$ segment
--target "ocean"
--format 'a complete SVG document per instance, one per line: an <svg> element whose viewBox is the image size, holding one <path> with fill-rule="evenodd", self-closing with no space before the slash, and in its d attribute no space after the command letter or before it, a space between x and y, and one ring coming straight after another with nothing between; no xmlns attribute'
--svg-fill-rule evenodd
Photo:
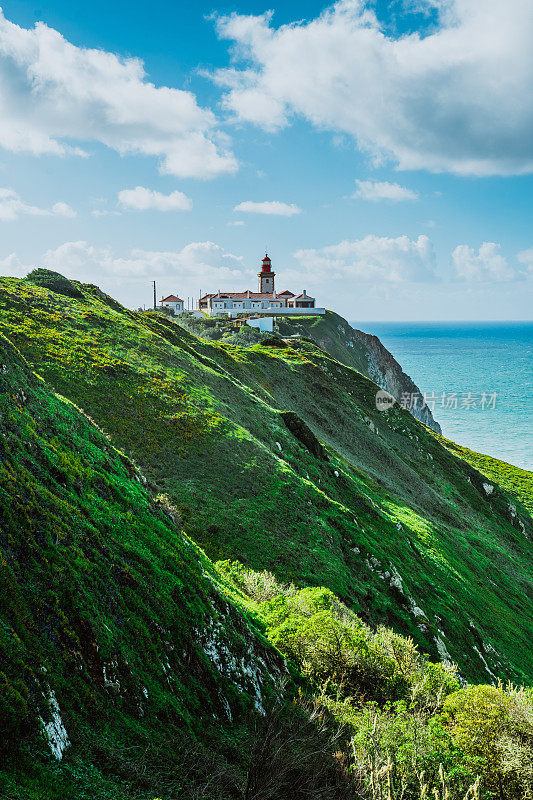
<svg viewBox="0 0 533 800"><path fill-rule="evenodd" d="M445 436L473 450L484 453L528 470L533 470L533 323L510 322L494 323L465 322L445 323L408 323L350 322L353 327L377 335L425 395L428 403Z"/></svg>

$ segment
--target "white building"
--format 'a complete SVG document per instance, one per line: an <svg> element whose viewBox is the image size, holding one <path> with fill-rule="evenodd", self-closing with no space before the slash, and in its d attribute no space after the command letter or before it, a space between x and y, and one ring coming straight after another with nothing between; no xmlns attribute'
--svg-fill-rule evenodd
<svg viewBox="0 0 533 800"><path fill-rule="evenodd" d="M160 306L172 309L176 313L178 314L184 311L184 301L180 298L172 294L162 299L161 300Z"/></svg>
<svg viewBox="0 0 533 800"><path fill-rule="evenodd" d="M307 294L305 288L298 296L287 289L278 294L275 289L275 274L272 270L270 257L266 254L262 261L261 270L258 274L258 292L247 290L242 292L234 291L220 291L205 295L199 299L199 309L211 315L226 314L233 316L239 313L269 313L281 315L294 314L325 314L325 309L315 307L315 299Z"/></svg>

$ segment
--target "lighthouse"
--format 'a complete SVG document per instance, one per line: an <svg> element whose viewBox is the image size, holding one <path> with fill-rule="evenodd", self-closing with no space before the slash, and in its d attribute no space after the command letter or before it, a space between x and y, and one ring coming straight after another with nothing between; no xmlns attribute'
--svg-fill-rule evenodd
<svg viewBox="0 0 533 800"><path fill-rule="evenodd" d="M271 261L267 253L262 260L262 265L261 270L258 274L258 289L259 293L274 293L274 280L275 274L272 270Z"/></svg>

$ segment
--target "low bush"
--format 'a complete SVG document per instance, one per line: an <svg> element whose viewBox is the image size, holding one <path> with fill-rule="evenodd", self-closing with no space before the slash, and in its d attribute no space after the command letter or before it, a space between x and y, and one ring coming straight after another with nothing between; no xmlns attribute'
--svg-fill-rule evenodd
<svg viewBox="0 0 533 800"><path fill-rule="evenodd" d="M496 797L502 800L525 800L533 795L533 697L530 691L509 686L470 685L450 695L444 702L442 717L450 732L454 744L464 752L466 761L478 765L483 777L482 784L489 797Z"/></svg>
<svg viewBox="0 0 533 800"><path fill-rule="evenodd" d="M434 711L440 708L445 697L460 688L453 667L429 662L419 652L412 640L381 625L375 632L341 602L329 589L310 587L299 590L294 586L278 582L273 574L267 571L259 572L246 568L238 562L224 561L217 564L218 568L227 575L240 590L258 604L258 610L266 624L268 637L284 655L297 664L318 692L327 683L331 695L340 698L356 698L360 700L373 700L380 704L405 699L421 710Z"/></svg>
<svg viewBox="0 0 533 800"><path fill-rule="evenodd" d="M74 298L79 298L83 297L82 293L69 279L57 272L43 268L37 268L29 273L26 277L27 281L56 293L68 296Z"/></svg>

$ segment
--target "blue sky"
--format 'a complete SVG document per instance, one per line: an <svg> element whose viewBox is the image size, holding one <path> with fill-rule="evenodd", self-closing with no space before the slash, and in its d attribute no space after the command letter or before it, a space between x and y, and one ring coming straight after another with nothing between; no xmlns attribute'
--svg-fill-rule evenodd
<svg viewBox="0 0 533 800"><path fill-rule="evenodd" d="M268 7L255 1L216 6L198 2L106 3L76 4L52 1L42 5L6 1L0 21L0 273L22 275L35 265L45 265L81 280L97 283L131 308L150 303L150 280L156 278L160 292L195 298L201 290L254 288L259 261L268 246L278 278L277 289L306 290L351 320L529 319L532 305L533 71L533 7L528 0L420 0L370 3L343 0L334 6L313 2L285 2L267 16Z"/></svg>

